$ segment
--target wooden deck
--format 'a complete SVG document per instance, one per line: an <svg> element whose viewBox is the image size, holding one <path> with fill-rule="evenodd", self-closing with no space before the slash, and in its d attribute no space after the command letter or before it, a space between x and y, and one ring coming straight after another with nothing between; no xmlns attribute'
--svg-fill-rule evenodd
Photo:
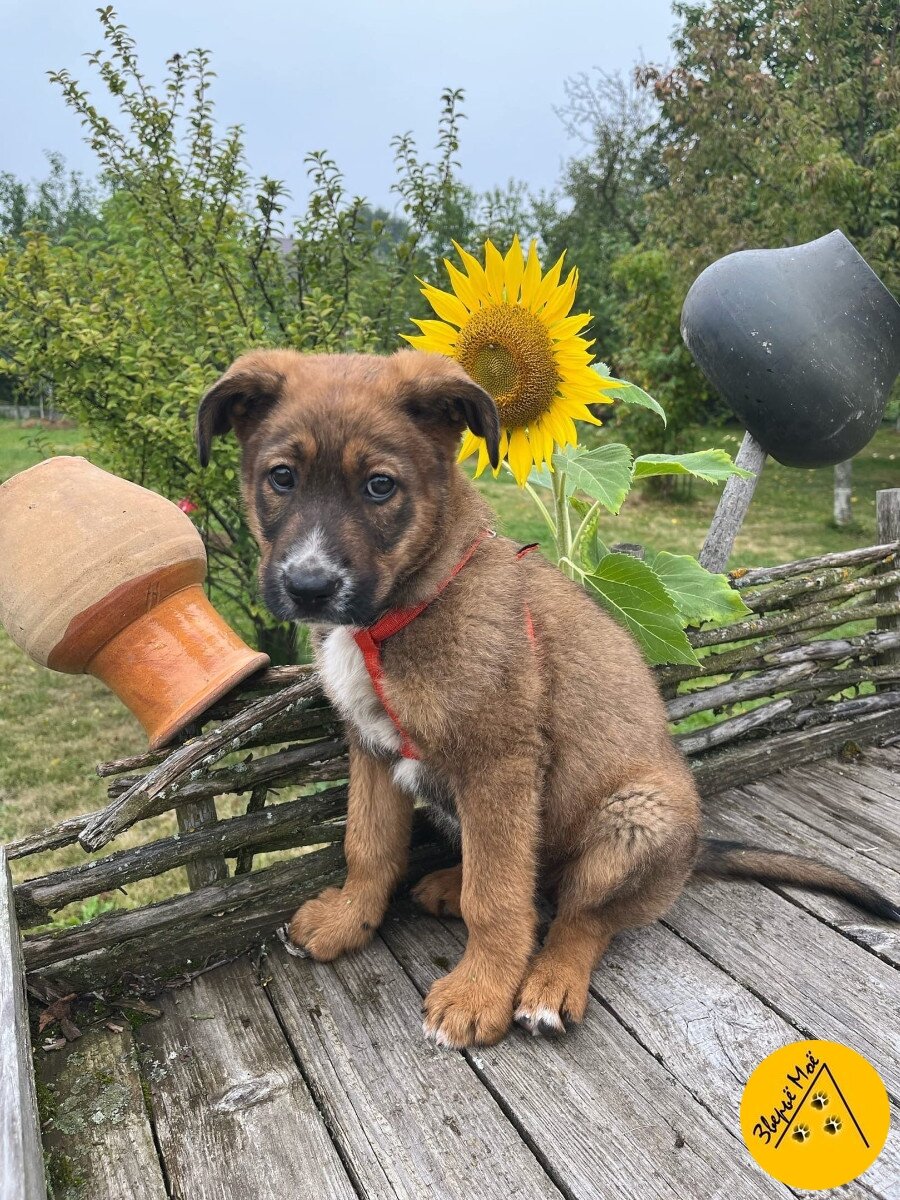
<svg viewBox="0 0 900 1200"><path fill-rule="evenodd" d="M796 1195L755 1168L739 1137L737 1109L745 1079L765 1054L805 1036L835 1039L855 1047L876 1066L895 1101L900 1097L900 928L870 919L841 901L797 890L742 883L694 883L662 924L618 938L595 976L585 1024L558 1041L536 1040L516 1031L500 1046L461 1053L439 1050L421 1037L420 1000L431 982L460 956L465 928L397 906L369 950L328 966L288 956L279 945L255 963L245 957L157 998L163 1018L117 1033L102 1028L41 1059L46 1140L63 1183L56 1195L89 1200L267 1200L392 1197L480 1200L545 1197L688 1200ZM864 877L900 902L900 749L879 749L850 764L829 760L726 793L707 804L711 833L813 854ZM832 1194L863 1198L900 1196L900 1140L896 1125L882 1155L861 1179Z"/></svg>

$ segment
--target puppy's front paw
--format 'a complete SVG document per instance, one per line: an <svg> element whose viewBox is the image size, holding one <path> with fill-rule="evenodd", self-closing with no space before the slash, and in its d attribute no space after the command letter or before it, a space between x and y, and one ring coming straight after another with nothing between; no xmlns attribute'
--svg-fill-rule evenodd
<svg viewBox="0 0 900 1200"><path fill-rule="evenodd" d="M425 1000L423 1030L425 1036L440 1046L459 1048L472 1045L490 1045L500 1041L508 1030L512 1020L512 996L508 989L484 981L476 982L470 969L463 961L447 975L434 983Z"/></svg>
<svg viewBox="0 0 900 1200"><path fill-rule="evenodd" d="M345 889L329 888L297 910L289 924L288 930L291 941L304 949L314 958L320 961L331 961L344 953L362 948L370 941L379 921L359 896L351 896Z"/></svg>
<svg viewBox="0 0 900 1200"><path fill-rule="evenodd" d="M521 988L515 1015L516 1023L535 1036L554 1037L566 1033L566 1023L581 1023L588 1004L589 974L557 960L553 955L542 951L534 959Z"/></svg>

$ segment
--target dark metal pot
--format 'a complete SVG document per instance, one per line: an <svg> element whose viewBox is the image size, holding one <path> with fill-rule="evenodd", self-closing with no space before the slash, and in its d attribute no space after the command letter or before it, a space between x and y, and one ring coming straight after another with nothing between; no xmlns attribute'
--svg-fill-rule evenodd
<svg viewBox="0 0 900 1200"><path fill-rule="evenodd" d="M711 264L693 284L682 307L682 338L702 371L765 450L785 466L823 467L847 460L864 447L876 431L900 367L900 306L843 233L837 230L814 241L794 247L735 252Z"/></svg>

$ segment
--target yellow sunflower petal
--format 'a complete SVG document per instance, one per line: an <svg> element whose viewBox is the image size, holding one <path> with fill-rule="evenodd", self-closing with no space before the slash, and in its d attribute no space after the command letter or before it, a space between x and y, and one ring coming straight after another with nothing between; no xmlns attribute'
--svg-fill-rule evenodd
<svg viewBox="0 0 900 1200"><path fill-rule="evenodd" d="M489 239L485 244L485 271L491 298L496 304L502 304L504 300L504 283L505 275L503 257Z"/></svg>
<svg viewBox="0 0 900 1200"><path fill-rule="evenodd" d="M458 331L444 322L439 321L414 319L413 323L418 326L421 332L428 340L432 349L439 353L450 354L455 349Z"/></svg>
<svg viewBox="0 0 900 1200"><path fill-rule="evenodd" d="M478 442L478 461L475 473L476 477L480 476L490 464L487 444L485 439L479 437Z"/></svg>
<svg viewBox="0 0 900 1200"><path fill-rule="evenodd" d="M557 401L557 405L561 412L574 419L584 421L596 425L602 424L602 422L592 414L584 402L573 400L561 399Z"/></svg>
<svg viewBox="0 0 900 1200"><path fill-rule="evenodd" d="M475 311L480 307L480 299L478 291L470 279L456 268L448 259L444 259L444 265L447 271L453 291L470 312Z"/></svg>
<svg viewBox="0 0 900 1200"><path fill-rule="evenodd" d="M543 278L537 290L530 306L533 312L537 312L545 305L559 284L559 280L565 255L565 250L556 262Z"/></svg>
<svg viewBox="0 0 900 1200"><path fill-rule="evenodd" d="M466 430L464 433L457 458L457 462L462 462L473 454L478 450L478 444L481 439L477 438L471 431Z"/></svg>
<svg viewBox="0 0 900 1200"><path fill-rule="evenodd" d="M504 259L506 291L506 302L513 305L517 305L524 272L524 259L518 236L514 235L513 241Z"/></svg>
<svg viewBox="0 0 900 1200"><path fill-rule="evenodd" d="M463 326L469 317L469 311L459 298L452 294L443 291L426 284L422 289L422 294L428 301L437 315L444 321L457 326Z"/></svg>
<svg viewBox="0 0 900 1200"><path fill-rule="evenodd" d="M554 450L554 440L551 423L547 420L547 414L543 414L536 427L531 430L533 443L535 439L535 432L539 434L541 450L541 463L545 463L548 467L552 467L552 457Z"/></svg>
<svg viewBox="0 0 900 1200"><path fill-rule="evenodd" d="M489 288L484 268L477 260L454 241L452 243L465 267L469 278L479 294L483 299L489 295Z"/></svg>
<svg viewBox="0 0 900 1200"><path fill-rule="evenodd" d="M592 313L583 313L559 319L549 325L548 332L551 338L556 341L563 341L579 333L592 319Z"/></svg>
<svg viewBox="0 0 900 1200"><path fill-rule="evenodd" d="M525 307L530 309L535 295L541 281L541 270L537 252L536 241L532 240L529 247L528 255L523 274L520 303Z"/></svg>
<svg viewBox="0 0 900 1200"><path fill-rule="evenodd" d="M449 356L453 351L436 349L433 340L424 336L416 336L401 334L402 339L415 349L420 351L442 353Z"/></svg>
<svg viewBox="0 0 900 1200"><path fill-rule="evenodd" d="M491 469L495 478L499 476L503 462L507 456L508 448L508 437L505 429L501 429L498 454L498 463L497 467Z"/></svg>
<svg viewBox="0 0 900 1200"><path fill-rule="evenodd" d="M514 476L520 487L524 486L527 481L533 462L533 455L527 432L522 428L517 428L510 431L508 452L507 457Z"/></svg>
<svg viewBox="0 0 900 1200"><path fill-rule="evenodd" d="M577 270L573 267L566 280L550 297L541 315L542 320L551 325L568 315L574 301L577 287L578 277Z"/></svg>

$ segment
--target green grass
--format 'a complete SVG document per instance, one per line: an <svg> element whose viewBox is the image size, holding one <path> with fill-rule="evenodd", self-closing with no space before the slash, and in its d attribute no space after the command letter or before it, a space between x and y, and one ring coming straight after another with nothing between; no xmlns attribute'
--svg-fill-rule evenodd
<svg viewBox="0 0 900 1200"><path fill-rule="evenodd" d="M105 788L93 771L97 761L137 752L146 744L142 730L111 694L92 678L57 674L34 665L0 630L0 841L7 841L105 803ZM875 490L900 485L900 433L884 427L854 462L856 527L840 531L831 525L831 470L795 471L768 463L731 564L762 565L866 544L875 541ZM606 542L627 541L683 553L698 551L719 495L718 489L697 483L689 500L660 497L645 487L636 489L618 517L604 517L601 534ZM42 459L47 452L84 453L83 440L77 429L26 426L0 420L0 481ZM496 511L498 529L520 542L547 541L546 528L526 495L507 479L486 478L478 484ZM118 906L145 903L184 888L182 871L130 887L128 897L116 892L112 898ZM81 850L74 847L13 866L17 879L85 860ZM117 849L175 831L173 817L163 816L116 841ZM741 436L736 429L717 434L697 431L696 446L722 445L734 454ZM68 919L89 917L98 909L91 900L63 916Z"/></svg>

